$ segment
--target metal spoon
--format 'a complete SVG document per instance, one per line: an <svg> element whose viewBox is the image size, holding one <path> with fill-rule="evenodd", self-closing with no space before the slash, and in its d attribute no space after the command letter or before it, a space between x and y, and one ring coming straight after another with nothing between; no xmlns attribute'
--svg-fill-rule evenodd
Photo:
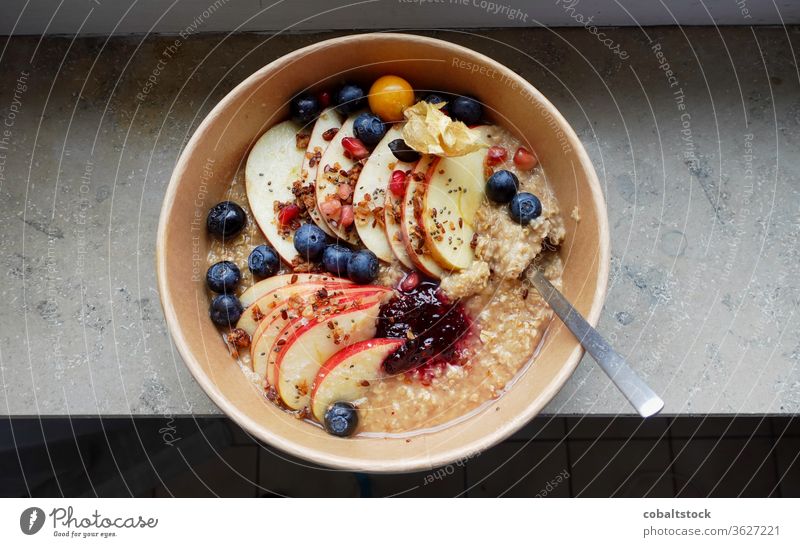
<svg viewBox="0 0 800 547"><path fill-rule="evenodd" d="M526 279L532 284L585 349L595 360L642 417L649 417L659 412L664 407L664 402L635 372L621 355L615 351L603 336L597 332L534 265L526 270Z"/></svg>

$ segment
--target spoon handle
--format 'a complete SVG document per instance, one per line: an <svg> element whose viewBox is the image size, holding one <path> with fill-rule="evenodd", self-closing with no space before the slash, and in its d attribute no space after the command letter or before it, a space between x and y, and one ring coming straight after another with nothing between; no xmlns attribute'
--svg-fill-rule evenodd
<svg viewBox="0 0 800 547"><path fill-rule="evenodd" d="M602 335L590 325L581 315L538 269L531 267L527 273L527 278L552 308L556 314L579 341L584 348L595 360L642 417L649 417L659 412L664 406L663 400L641 379L620 354L616 352Z"/></svg>

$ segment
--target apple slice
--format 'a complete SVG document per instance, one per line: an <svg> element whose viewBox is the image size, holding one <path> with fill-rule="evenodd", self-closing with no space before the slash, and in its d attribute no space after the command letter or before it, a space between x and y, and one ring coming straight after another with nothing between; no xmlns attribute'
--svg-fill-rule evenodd
<svg viewBox="0 0 800 547"><path fill-rule="evenodd" d="M402 137L402 124L394 124L373 151L364 165L357 182L353 200L355 215L355 225L359 236L364 245L380 259L390 263L395 257L387 235L384 209L390 181L395 170L410 171L414 165L397 160L389 147L389 143Z"/></svg>
<svg viewBox="0 0 800 547"><path fill-rule="evenodd" d="M417 164L407 180L406 189L401 208L401 232L405 249L414 266L428 276L439 280L445 272L432 256L426 247L424 233L422 226L421 218L425 192L425 181L430 175L431 166L436 163L437 157L432 155L424 155Z"/></svg>
<svg viewBox="0 0 800 547"><path fill-rule="evenodd" d="M331 135L339 131L342 125L342 118L335 108L331 107L324 110L317 119L312 130L301 168L301 179L303 185L315 185L319 164L323 154L333 139ZM336 237L335 233L330 229L316 206L307 210L312 221L330 236Z"/></svg>
<svg viewBox="0 0 800 547"><path fill-rule="evenodd" d="M243 307L247 307L267 293L283 286L299 283L315 282L322 283L340 283L343 287L354 285L349 280L326 274L310 273L301 273L293 274L284 274L266 278L254 284L243 292L239 299Z"/></svg>
<svg viewBox="0 0 800 547"><path fill-rule="evenodd" d="M245 309L235 327L243 330L252 337L261 321L274 309L285 300L295 295L300 294L312 293L324 289L330 294L341 292L346 287L337 282L327 283L308 282L283 286L268 292Z"/></svg>
<svg viewBox="0 0 800 547"><path fill-rule="evenodd" d="M391 292L388 288L373 286L371 287L364 287L362 291L355 289L333 299L312 319L301 317L288 321L275 338L267 355L266 367L268 384L274 386L278 383L278 360L288 340L302 328L306 326L312 321L323 321L342 312L363 306L372 302L382 302Z"/></svg>
<svg viewBox="0 0 800 547"><path fill-rule="evenodd" d="M308 406L313 383L322 364L340 349L350 344L374 337L381 300L367 303L321 320L314 320L294 330L283 345L276 360L275 368L278 380L276 386L278 394L289 409L297 410Z"/></svg>
<svg viewBox="0 0 800 547"><path fill-rule="evenodd" d="M315 304L315 318L321 318L341 311L343 304L353 305L364 302L383 298L389 289L377 286L355 286L335 293L324 301L315 297L315 293L302 293L300 302L287 299L271 311L259 324L252 336L250 351L253 370L271 385L275 384L274 365L279 346L274 345L281 335L285 338L295 330L300 324L295 322L302 319L303 302ZM293 329L286 329L291 324Z"/></svg>
<svg viewBox="0 0 800 547"><path fill-rule="evenodd" d="M387 240L395 257L407 268L412 269L415 267L406 250L402 234L402 206L404 195L396 195L390 191L387 191L384 206L384 224Z"/></svg>
<svg viewBox="0 0 800 547"><path fill-rule="evenodd" d="M289 313L290 309L288 305L288 301L286 301L268 313L258 325L251 338L250 350L251 364L253 370L260 378L263 382L267 380L268 370L269 353L275 340L285 326L296 317Z"/></svg>
<svg viewBox="0 0 800 547"><path fill-rule="evenodd" d="M290 264L298 254L293 244L293 231L281 226L277 218L278 204L294 203L293 184L300 176L300 171L304 156L304 150L297 148L296 136L301 130L299 125L291 121L285 121L274 126L264 133L256 142L248 156L245 169L246 192L250 208L261 230L283 260Z"/></svg>
<svg viewBox="0 0 800 547"><path fill-rule="evenodd" d="M317 374L311 396L311 408L313 416L319 421L323 421L325 413L331 404L338 402L352 402L364 397L373 382L383 376L382 365L385 359L405 342L401 339L391 338L377 338L356 343L337 352L324 363Z"/></svg>
<svg viewBox="0 0 800 547"><path fill-rule="evenodd" d="M485 187L484 164L487 154L487 149L480 149L463 156L437 158L428 171L429 175L425 183L421 223L424 233L426 247L438 264L447 270L462 270L468 268L474 260L474 250L471 244L475 232L474 227L475 215L483 200Z"/></svg>
<svg viewBox="0 0 800 547"><path fill-rule="evenodd" d="M244 310L235 328L243 330L251 337L251 344L253 336L259 325L273 310L286 300L294 295L312 293L323 288L325 284L310 282L283 286L270 291L254 302Z"/></svg>
<svg viewBox="0 0 800 547"><path fill-rule="evenodd" d="M344 200L339 194L340 183L346 182L346 178L341 172L348 172L356 166L357 160L346 156L342 142L345 137L354 138L353 124L356 118L362 112L357 112L346 119L342 126L324 152L319 162L316 183L316 201L322 217L332 232L339 238L354 245L359 243L358 235L353 224L345 228L340 224L341 214L341 208L337 209L338 214L334 217L325 213L325 202L335 200L341 204Z"/></svg>

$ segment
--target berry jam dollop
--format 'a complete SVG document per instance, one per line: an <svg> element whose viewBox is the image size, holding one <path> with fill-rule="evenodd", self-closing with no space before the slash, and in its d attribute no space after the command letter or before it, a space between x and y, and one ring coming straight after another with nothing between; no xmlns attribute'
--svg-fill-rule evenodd
<svg viewBox="0 0 800 547"><path fill-rule="evenodd" d="M406 339L406 343L390 355L383 363L385 371L390 375L414 370L425 383L429 382L437 369L447 364L460 364L465 339L472 326L461 304L449 301L435 282L427 280L416 280L412 283L407 283L408 277L400 283L398 291L392 299L382 306L377 328L377 337L389 337ZM419 274L413 273L408 276L415 276Z"/></svg>

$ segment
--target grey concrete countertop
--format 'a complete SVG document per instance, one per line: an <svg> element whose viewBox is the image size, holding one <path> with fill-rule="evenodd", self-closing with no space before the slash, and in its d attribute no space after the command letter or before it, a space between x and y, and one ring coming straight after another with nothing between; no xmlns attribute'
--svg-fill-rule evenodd
<svg viewBox="0 0 800 547"><path fill-rule="evenodd" d="M800 409L800 338L797 313L800 294L800 84L793 44L800 42L800 28L730 28L608 29L605 38L619 45L615 53L588 30L441 31L426 33L480 50L522 74L550 98L573 125L597 168L608 202L613 252L610 290L600 327L666 401L665 414L797 413ZM4 40L0 62L0 259L3 268L0 313L0 415L100 415L211 414L219 412L190 376L170 342L159 304L154 271L155 234L162 197L180 149L207 111L242 79L274 58L333 34L200 36L178 40L176 50L165 53L176 37L72 38L21 37ZM546 411L552 414L628 414L630 407L588 357Z"/></svg>

